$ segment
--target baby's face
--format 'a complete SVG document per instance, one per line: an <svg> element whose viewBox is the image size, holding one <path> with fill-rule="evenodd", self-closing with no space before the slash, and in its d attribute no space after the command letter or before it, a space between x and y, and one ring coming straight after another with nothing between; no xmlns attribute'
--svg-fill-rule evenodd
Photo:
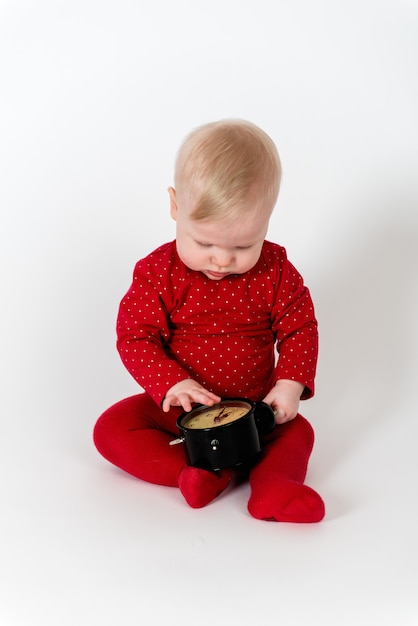
<svg viewBox="0 0 418 626"><path fill-rule="evenodd" d="M171 215L176 221L176 237L177 251L184 264L192 270L199 271L212 280L220 280L231 274L242 274L250 270L257 262L259 258L268 227L270 212L269 208L258 206L256 210L245 213L234 221L195 221L190 216L194 208L177 204L174 190L170 190L171 204Z"/></svg>

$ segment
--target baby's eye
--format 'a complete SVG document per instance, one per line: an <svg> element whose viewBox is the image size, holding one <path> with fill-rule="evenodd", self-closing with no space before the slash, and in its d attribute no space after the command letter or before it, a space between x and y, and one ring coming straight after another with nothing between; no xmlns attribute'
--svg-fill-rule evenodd
<svg viewBox="0 0 418 626"><path fill-rule="evenodd" d="M197 245L204 248L208 248L213 244L207 243L196 241Z"/></svg>

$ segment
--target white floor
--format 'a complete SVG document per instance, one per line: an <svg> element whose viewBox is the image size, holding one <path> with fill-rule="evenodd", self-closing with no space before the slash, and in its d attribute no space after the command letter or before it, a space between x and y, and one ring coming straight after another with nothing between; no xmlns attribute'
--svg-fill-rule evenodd
<svg viewBox="0 0 418 626"><path fill-rule="evenodd" d="M0 626L189 626L204 625L416 626L418 622L418 411L417 386L418 164L417 11L414 1L262 0L258 2L163 0L154 3L119 1L0 0L0 266L1 270L0 589ZM316 429L316 442L307 482L321 493L327 505L327 518L317 526L257 522L247 514L248 485L240 485L203 510L188 509L177 490L139 483L108 465L95 451L90 435L96 418L108 405L138 390L119 361L113 342L117 304L128 286L136 259L173 236L166 195L178 142L193 127L213 118L245 117L263 126L279 144L285 172L277 210L268 237L283 244L312 289L320 324L320 353L316 396L301 407Z"/></svg>
<svg viewBox="0 0 418 626"><path fill-rule="evenodd" d="M240 485L203 510L188 509L177 490L145 484L116 471L99 458L89 441L89 415L83 428L71 429L72 410L64 411L67 429L52 427L58 416L51 406L44 415L34 414L32 423L24 428L9 425L3 438L2 455L11 461L5 466L6 506L1 515L2 567L0 618L1 626L66 626L162 624L233 623L341 624L414 626L418 621L417 570L416 440L418 435L416 412L412 404L395 417L382 413L362 435L342 412L318 421L316 446L308 481L321 492L327 503L327 518L318 525L275 524L253 520L246 511L248 485Z"/></svg>

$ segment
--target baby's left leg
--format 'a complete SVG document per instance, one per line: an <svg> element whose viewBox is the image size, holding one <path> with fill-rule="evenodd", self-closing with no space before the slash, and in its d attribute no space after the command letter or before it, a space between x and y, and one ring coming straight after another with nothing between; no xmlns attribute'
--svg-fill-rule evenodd
<svg viewBox="0 0 418 626"><path fill-rule="evenodd" d="M276 427L264 449L260 460L250 471L251 496L248 503L248 510L253 517L268 521L301 522L318 522L324 517L325 511L324 504L320 496L312 489L304 483L309 458L312 450L314 439L313 429L306 419L299 414L295 419L282 425Z"/></svg>

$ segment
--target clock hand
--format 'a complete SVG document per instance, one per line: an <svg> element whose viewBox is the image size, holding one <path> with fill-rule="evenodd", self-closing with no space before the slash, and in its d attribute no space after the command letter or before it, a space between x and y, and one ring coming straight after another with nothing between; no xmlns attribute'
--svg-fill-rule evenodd
<svg viewBox="0 0 418 626"><path fill-rule="evenodd" d="M215 424L219 424L220 423L224 413L227 409L227 407L223 407L219 414L214 418L214 422ZM227 417L229 415L227 414L223 417Z"/></svg>

